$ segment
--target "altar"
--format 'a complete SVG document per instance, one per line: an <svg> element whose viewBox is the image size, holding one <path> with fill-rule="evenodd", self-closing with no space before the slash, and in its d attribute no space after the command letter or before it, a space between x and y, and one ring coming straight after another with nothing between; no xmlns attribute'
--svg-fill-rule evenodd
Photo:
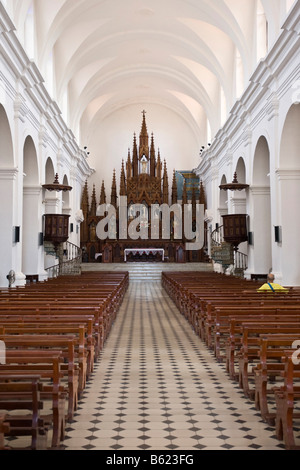
<svg viewBox="0 0 300 470"><path fill-rule="evenodd" d="M161 254L162 258L162 261L164 261L165 254L165 250L161 248L132 248L128 249L125 249L124 252L124 260L126 263L127 259L127 255L131 253L135 256L137 255L137 254L141 256L145 255L147 256L152 255L156 256L156 254Z"/></svg>
<svg viewBox="0 0 300 470"><path fill-rule="evenodd" d="M90 195L87 180L82 192L81 209L83 217L80 232L80 245L83 251L86 262L102 263L157 262L181 263L190 262L204 262L209 260L205 249L197 250L186 250L186 244L190 242L185 236L185 213L184 206L191 200L191 212L192 220L187 221L192 227L196 226L196 212L197 200L205 206L205 195L202 183L192 172L178 172L173 169L173 179L170 187L166 160L162 160L160 152L155 150L154 135L149 139L146 121L144 110L141 130L139 138L134 134L132 151L128 151L127 160L123 159L119 179L120 183L118 188L115 170L113 171L110 198L107 193L103 179L100 194L100 200L97 202L95 184ZM181 210L182 220L176 216L172 208L176 204ZM108 205L110 217L98 209ZM170 211L151 210L156 207L168 207ZM181 225L182 229L178 237L177 228ZM101 230L97 230L98 224L101 224ZM208 233L205 228L204 234Z"/></svg>

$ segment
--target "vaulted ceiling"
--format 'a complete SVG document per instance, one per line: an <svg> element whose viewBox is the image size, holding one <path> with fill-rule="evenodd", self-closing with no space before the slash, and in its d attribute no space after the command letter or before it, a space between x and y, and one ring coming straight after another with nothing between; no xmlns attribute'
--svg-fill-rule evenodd
<svg viewBox="0 0 300 470"><path fill-rule="evenodd" d="M289 0L67 0L2 0L15 23L17 32L26 50L37 63L53 97L58 103L70 127L81 142L85 140L88 130L95 120L100 121L115 111L134 103L150 103L162 106L182 116L195 133L205 131L206 140L215 134L223 123L235 101L240 96L257 64L277 38L285 16L294 2Z"/></svg>

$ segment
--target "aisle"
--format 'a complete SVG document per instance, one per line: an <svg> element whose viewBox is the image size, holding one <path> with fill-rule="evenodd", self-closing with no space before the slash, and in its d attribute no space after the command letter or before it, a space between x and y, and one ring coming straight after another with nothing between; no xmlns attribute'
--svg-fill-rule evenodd
<svg viewBox="0 0 300 470"><path fill-rule="evenodd" d="M282 445L276 439L272 428L262 422L251 401L245 399L237 386L229 380L223 365L218 364L211 353L196 336L162 288L160 282L143 283L134 281L130 286L92 378L81 401L73 423L67 425L67 434L64 444L65 449L143 450L252 449L283 449Z"/></svg>

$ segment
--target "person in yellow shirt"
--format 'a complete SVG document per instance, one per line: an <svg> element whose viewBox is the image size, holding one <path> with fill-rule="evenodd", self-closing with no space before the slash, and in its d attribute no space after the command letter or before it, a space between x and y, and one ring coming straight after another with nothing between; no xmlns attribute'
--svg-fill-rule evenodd
<svg viewBox="0 0 300 470"><path fill-rule="evenodd" d="M274 283L275 276L271 272L267 277L267 283L263 284L257 291L258 292L288 292L289 290L283 287L280 284Z"/></svg>

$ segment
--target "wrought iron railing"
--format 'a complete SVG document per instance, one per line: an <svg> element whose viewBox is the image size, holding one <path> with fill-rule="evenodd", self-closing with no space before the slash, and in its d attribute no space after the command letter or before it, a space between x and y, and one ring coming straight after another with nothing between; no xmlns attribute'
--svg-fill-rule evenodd
<svg viewBox="0 0 300 470"><path fill-rule="evenodd" d="M57 264L45 269L48 274L48 279L54 278L59 276L68 275L77 275L81 274L82 252L81 248L70 242L64 242L60 248L59 260Z"/></svg>

